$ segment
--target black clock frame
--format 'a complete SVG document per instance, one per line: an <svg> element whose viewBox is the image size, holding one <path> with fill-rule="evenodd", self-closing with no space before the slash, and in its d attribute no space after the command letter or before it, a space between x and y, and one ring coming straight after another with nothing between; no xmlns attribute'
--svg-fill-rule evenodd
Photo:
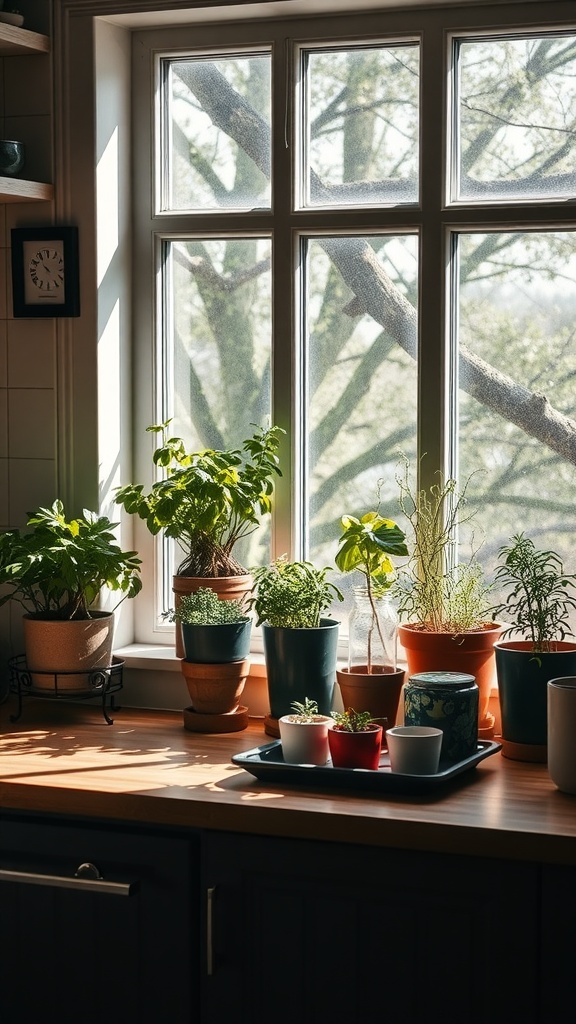
<svg viewBox="0 0 576 1024"><path fill-rule="evenodd" d="M11 231L13 314L14 318L33 318L76 317L80 315L79 262L78 228L74 226L57 226L14 228ZM24 242L37 241L40 247L44 241L61 240L63 244L65 281L65 301L61 303L30 303L25 301L25 287Z"/></svg>

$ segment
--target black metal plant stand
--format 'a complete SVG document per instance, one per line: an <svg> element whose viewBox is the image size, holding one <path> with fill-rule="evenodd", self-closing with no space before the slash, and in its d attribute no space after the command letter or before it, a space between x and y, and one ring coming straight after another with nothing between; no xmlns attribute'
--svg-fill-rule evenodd
<svg viewBox="0 0 576 1024"><path fill-rule="evenodd" d="M107 700L110 711L117 711L119 706L115 704L114 694L123 688L123 661L114 657L112 665L83 672L74 671L70 672L29 672L24 655L19 655L9 660L10 676L9 688L11 693L16 694L18 701L17 712L9 717L12 722L16 722L21 716L24 696L53 700L71 700L100 699L104 719L109 726L114 723L107 711ZM74 685L80 678L81 686ZM37 685L40 677L43 685Z"/></svg>

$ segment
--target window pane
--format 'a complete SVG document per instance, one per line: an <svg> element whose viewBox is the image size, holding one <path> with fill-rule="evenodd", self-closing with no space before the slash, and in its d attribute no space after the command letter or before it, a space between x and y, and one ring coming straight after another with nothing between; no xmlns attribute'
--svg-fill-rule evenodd
<svg viewBox="0 0 576 1024"><path fill-rule="evenodd" d="M254 425L269 426L271 422L270 368L271 328L270 240L266 238L222 239L193 238L166 243L167 314L165 331L167 350L164 356L167 416L172 415L171 433L182 437L193 449L238 447L254 433ZM249 566L268 559L268 522L234 550L240 561Z"/></svg>
<svg viewBox="0 0 576 1024"><path fill-rule="evenodd" d="M163 60L162 80L168 83L168 93L165 152L168 158L168 176L162 187L162 208L178 210L247 210L257 207L270 208L270 107L271 87L269 54L247 56L239 55L214 58L188 58L184 60Z"/></svg>
<svg viewBox="0 0 576 1024"><path fill-rule="evenodd" d="M576 232L471 234L460 236L459 359L459 385L460 470L463 481L471 474L469 498L480 511L475 523L484 530L486 542L480 552L482 561L493 567L498 547L522 530L540 547L552 548L573 563L574 491L576 480L576 423L573 418L576 375Z"/></svg>
<svg viewBox="0 0 576 1024"><path fill-rule="evenodd" d="M340 530L340 517L345 514L360 515L376 507L380 495L382 515L398 518L396 473L401 450L413 459L416 441L417 373L416 354L417 332L416 304L418 239L414 236L394 237L388 236L315 238L306 241L306 313L308 389L306 418L308 425L308 505L310 557L317 565L333 564ZM338 581L342 590L348 593L354 581L352 573ZM341 618L347 606L338 605L337 618Z"/></svg>
<svg viewBox="0 0 576 1024"><path fill-rule="evenodd" d="M312 206L416 203L418 198L419 48L413 44L306 51L302 60L306 98L303 131L308 160L304 175L308 196L303 204Z"/></svg>
<svg viewBox="0 0 576 1024"><path fill-rule="evenodd" d="M459 83L457 107L459 145L456 163L459 169L459 197L478 200L539 198L573 196L576 191L576 134L574 130L574 113L576 106L576 35L545 35L536 37L473 41L459 41Z"/></svg>

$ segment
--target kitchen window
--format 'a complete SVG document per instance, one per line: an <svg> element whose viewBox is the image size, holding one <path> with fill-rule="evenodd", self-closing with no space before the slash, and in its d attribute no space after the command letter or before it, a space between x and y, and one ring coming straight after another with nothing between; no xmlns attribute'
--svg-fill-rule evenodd
<svg viewBox="0 0 576 1024"><path fill-rule="evenodd" d="M520 529L570 559L576 436L572 407L576 369L576 234L573 213L576 190L576 26L555 20L556 4L531 4L530 24L523 24L524 5L502 6L496 29L480 6L454 21L451 9L357 14L347 17L226 23L133 32L135 287L135 357L152 367L153 386L137 398L135 432L137 479L151 482L153 441L145 427L171 418L171 431L197 447L238 447L256 424L279 423L285 430L273 520L252 536L240 556L247 567L283 553L333 565L341 514L366 512L379 500L383 514L398 517L396 473L403 453L425 485L441 471L468 482L468 506L477 511L474 534L460 537L491 572L499 546ZM178 555L137 525L136 546L144 554L156 597L136 627L139 642L170 642L171 630L161 615L171 603L171 577Z"/></svg>

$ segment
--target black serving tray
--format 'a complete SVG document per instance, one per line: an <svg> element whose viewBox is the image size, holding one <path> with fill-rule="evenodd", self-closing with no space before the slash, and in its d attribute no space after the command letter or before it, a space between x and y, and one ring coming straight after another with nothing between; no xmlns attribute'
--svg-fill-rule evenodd
<svg viewBox="0 0 576 1024"><path fill-rule="evenodd" d="M387 793L423 793L436 790L451 780L475 767L479 762L501 750L502 744L496 741L478 740L477 750L466 759L447 765L440 764L439 771L431 775L405 775L391 772L387 750L382 752L378 770L334 768L330 762L322 766L300 764L285 762L283 758L281 742L277 741L234 755L231 761L237 766L241 767L261 781L279 783L312 785L316 787L349 788L365 791Z"/></svg>

